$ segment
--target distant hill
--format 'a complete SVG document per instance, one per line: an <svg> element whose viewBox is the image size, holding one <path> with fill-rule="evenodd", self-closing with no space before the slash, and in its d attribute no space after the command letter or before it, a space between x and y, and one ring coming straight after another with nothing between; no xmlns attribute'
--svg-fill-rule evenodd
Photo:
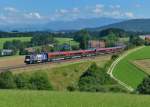
<svg viewBox="0 0 150 107"><path fill-rule="evenodd" d="M14 30L19 31L68 31L72 30L70 31L79 30L85 28L93 28L103 26L110 24L120 22L124 20L122 19L106 18L87 18L85 19L78 19L70 21L50 21L46 23L41 23L41 22L34 24L36 23L32 24L24 24L26 23L18 24L12 24L14 25L5 24L5 25L0 23L0 30L5 31L10 31Z"/></svg>
<svg viewBox="0 0 150 107"><path fill-rule="evenodd" d="M110 28L117 28L122 29L127 31L140 32L150 32L150 19L133 19L131 20L124 21L117 23L111 24L104 26L101 27L88 29L88 30L93 31L99 31Z"/></svg>
<svg viewBox="0 0 150 107"><path fill-rule="evenodd" d="M120 22L124 20L122 19L106 18L92 18L90 19L79 19L71 21L52 21L45 25L45 29L46 28L54 30L77 30L85 28L90 28L104 26L110 24Z"/></svg>

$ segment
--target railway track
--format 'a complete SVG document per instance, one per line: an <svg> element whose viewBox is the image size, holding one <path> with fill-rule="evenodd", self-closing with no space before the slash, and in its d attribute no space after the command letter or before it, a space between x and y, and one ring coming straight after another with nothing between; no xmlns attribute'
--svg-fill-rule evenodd
<svg viewBox="0 0 150 107"><path fill-rule="evenodd" d="M28 64L23 64L15 66L1 67L0 68L0 72L3 72L15 69L24 68L31 67L35 67L41 65L55 64L63 63L67 62L71 62L69 63L73 62L77 62L83 60L90 60L98 57L105 56L109 56L107 55L98 55L100 56L95 56L89 57L79 58L73 59L63 60L52 62L48 62L35 64L31 64L27 65Z"/></svg>

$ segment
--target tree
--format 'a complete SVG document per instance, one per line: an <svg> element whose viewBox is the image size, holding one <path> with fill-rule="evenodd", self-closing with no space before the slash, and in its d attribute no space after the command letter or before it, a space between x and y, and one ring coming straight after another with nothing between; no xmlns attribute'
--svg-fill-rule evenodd
<svg viewBox="0 0 150 107"><path fill-rule="evenodd" d="M16 88L16 84L15 83L13 74L9 71L5 72L0 73L0 88L3 89L11 89Z"/></svg>
<svg viewBox="0 0 150 107"><path fill-rule="evenodd" d="M86 70L82 76L81 74L81 76L78 83L79 89L81 91L90 91L94 92L93 91L95 92L100 91L104 91L103 85L105 84L109 84L109 80L110 82L111 80L109 76L104 70L105 69L100 68L94 63L88 68L87 72Z"/></svg>
<svg viewBox="0 0 150 107"><path fill-rule="evenodd" d="M36 35L32 37L31 42L31 43L33 46L46 45L54 43L54 39L52 35L46 34L48 35Z"/></svg>
<svg viewBox="0 0 150 107"><path fill-rule="evenodd" d="M74 40L80 43L80 48L83 49L87 49L88 47L88 42L90 37L88 31L84 30L80 30L82 31L77 32L75 36L74 35Z"/></svg>
<svg viewBox="0 0 150 107"><path fill-rule="evenodd" d="M15 82L18 89L30 89L31 85L30 81L29 83L30 77L30 76L26 74L22 73L15 76Z"/></svg>
<svg viewBox="0 0 150 107"><path fill-rule="evenodd" d="M52 90L52 87L50 82L49 82L47 74L43 72L34 72L36 73L32 74L30 80L29 80L31 84L31 88L37 90Z"/></svg>
<svg viewBox="0 0 150 107"><path fill-rule="evenodd" d="M149 76L145 78L142 82L137 88L137 91L141 94L150 94L150 76Z"/></svg>
<svg viewBox="0 0 150 107"><path fill-rule="evenodd" d="M130 35L129 42L130 44L136 46L144 45L144 43L145 43L143 39L138 36L134 35L132 35L131 37Z"/></svg>
<svg viewBox="0 0 150 107"><path fill-rule="evenodd" d="M118 38L115 34L111 32L108 36L107 34L107 37L105 39L108 47L112 47L115 46L118 40Z"/></svg>

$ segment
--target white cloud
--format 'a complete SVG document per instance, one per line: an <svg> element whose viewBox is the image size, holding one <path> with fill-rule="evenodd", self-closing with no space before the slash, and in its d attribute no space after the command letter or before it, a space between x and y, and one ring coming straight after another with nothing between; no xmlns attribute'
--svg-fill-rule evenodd
<svg viewBox="0 0 150 107"><path fill-rule="evenodd" d="M58 11L62 14L63 14L70 12L66 9L61 9Z"/></svg>
<svg viewBox="0 0 150 107"><path fill-rule="evenodd" d="M73 8L72 11L74 13L79 13L80 12L79 8Z"/></svg>
<svg viewBox="0 0 150 107"><path fill-rule="evenodd" d="M119 5L110 5L109 7L112 9L120 9L122 7Z"/></svg>
<svg viewBox="0 0 150 107"><path fill-rule="evenodd" d="M112 6L100 4L96 4L96 5L81 7L80 8L78 7L58 9L52 13L46 15L42 15L37 11L29 11L21 10L11 7L5 7L1 12L0 16L0 20L5 21L11 23L17 23L15 22L23 23L40 22L52 21L63 20L72 20L82 18L87 18L100 17L104 17L121 18L135 18L135 17L134 13L125 11L123 11L122 7L119 5L110 5Z"/></svg>
<svg viewBox="0 0 150 107"><path fill-rule="evenodd" d="M98 15L102 13L103 11L104 5L100 4L96 4L96 5L93 10L93 14L94 13Z"/></svg>
<svg viewBox="0 0 150 107"><path fill-rule="evenodd" d="M33 18L37 19L41 19L43 17L37 12L33 12L26 14L25 12L24 16L27 18L32 18L33 20Z"/></svg>
<svg viewBox="0 0 150 107"><path fill-rule="evenodd" d="M131 12L125 12L125 16L129 18L134 18L135 17L133 13Z"/></svg>
<svg viewBox="0 0 150 107"><path fill-rule="evenodd" d="M4 10L8 12L18 12L18 10L16 8L12 7L5 7Z"/></svg>

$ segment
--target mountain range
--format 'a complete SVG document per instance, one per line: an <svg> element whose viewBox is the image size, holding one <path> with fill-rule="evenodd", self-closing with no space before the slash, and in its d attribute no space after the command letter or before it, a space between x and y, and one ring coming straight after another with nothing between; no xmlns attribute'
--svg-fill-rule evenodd
<svg viewBox="0 0 150 107"><path fill-rule="evenodd" d="M110 24L108 25L95 28L91 28L87 30L94 31L99 31L110 28L117 28L122 29L127 31L138 32L150 32L150 19L131 19L133 20L128 20L112 24Z"/></svg>
<svg viewBox="0 0 150 107"><path fill-rule="evenodd" d="M117 28L122 29L127 31L140 32L150 32L150 19L135 19L127 20L123 19L105 18L92 18L90 19L80 19L69 21L50 21L46 23L41 24L43 23L37 24L39 23L33 24L23 24L3 25L5 24L0 25L0 30L3 31L18 31L22 32L37 31L49 31L53 32L58 31L74 31L82 29L88 29L90 31L99 31L110 28Z"/></svg>
<svg viewBox="0 0 150 107"><path fill-rule="evenodd" d="M38 24L39 23L33 24L14 24L0 25L0 30L5 31L10 31L14 30L21 31L57 31L74 30L79 30L85 28L92 28L99 27L115 23L123 21L123 19L106 18L91 18L89 19L78 19L70 21L50 21L46 23L40 24L42 23Z"/></svg>

